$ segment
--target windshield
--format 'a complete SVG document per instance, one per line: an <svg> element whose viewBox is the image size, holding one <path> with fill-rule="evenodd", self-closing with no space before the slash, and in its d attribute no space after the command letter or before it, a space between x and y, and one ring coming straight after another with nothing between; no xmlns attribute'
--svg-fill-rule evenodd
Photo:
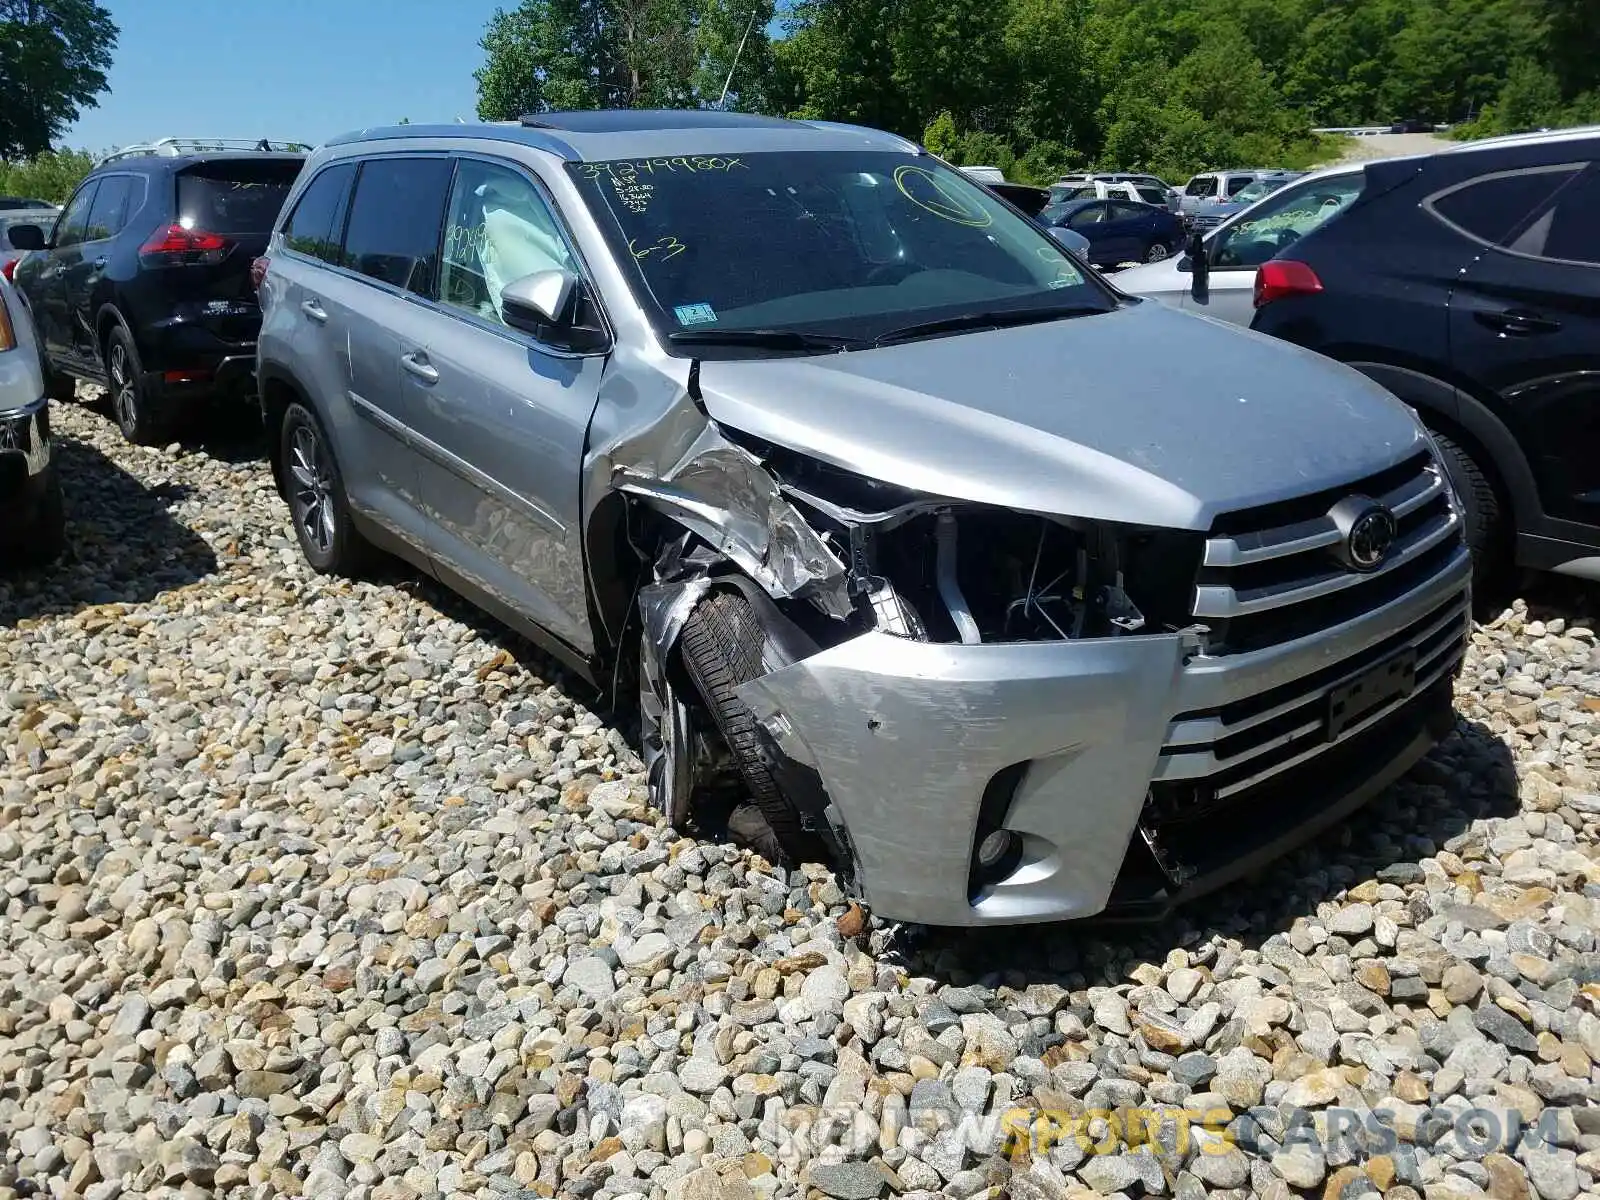
<svg viewBox="0 0 1600 1200"><path fill-rule="evenodd" d="M1214 267L1235 268L1256 267L1281 253L1300 238L1335 217L1359 197L1365 182L1365 172L1355 171L1345 174L1285 187L1251 211L1249 215L1224 227L1215 234L1211 246L1211 262Z"/></svg>
<svg viewBox="0 0 1600 1200"><path fill-rule="evenodd" d="M1053 239L980 186L933 160L880 151L758 152L731 157L682 157L569 164L569 169L624 266L640 302L662 333L695 330L698 353L715 332L756 330L833 335L869 341L905 325L981 313L1061 310L1067 307L1109 311L1115 300L1067 257Z"/></svg>

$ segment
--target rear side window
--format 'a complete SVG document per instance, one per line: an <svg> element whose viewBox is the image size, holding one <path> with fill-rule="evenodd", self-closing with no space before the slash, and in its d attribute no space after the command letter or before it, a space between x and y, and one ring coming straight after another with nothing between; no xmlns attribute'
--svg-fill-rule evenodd
<svg viewBox="0 0 1600 1200"><path fill-rule="evenodd" d="M90 211L84 237L85 242L112 238L124 228L131 213L143 202L143 180L129 175L103 176Z"/></svg>
<svg viewBox="0 0 1600 1200"><path fill-rule="evenodd" d="M267 234L274 227L285 200L302 167L300 160L285 159L239 160L204 162L184 170L177 178L178 223L188 229L227 235Z"/></svg>
<svg viewBox="0 0 1600 1200"><path fill-rule="evenodd" d="M367 276L421 295L432 296L438 269L439 236L452 175L450 159L438 158L382 158L365 161L357 181L345 238L345 264Z"/></svg>
<svg viewBox="0 0 1600 1200"><path fill-rule="evenodd" d="M1596 220L1600 211L1600 169L1591 169L1586 177L1563 190L1550 210L1542 214L1509 247L1517 252L1547 259L1595 265L1600 265L1600 223Z"/></svg>
<svg viewBox="0 0 1600 1200"><path fill-rule="evenodd" d="M1582 169L1583 164L1568 164L1562 166L1500 173L1483 176L1435 194L1424 201L1424 207L1444 223L1480 241L1501 246L1526 217L1544 204Z"/></svg>
<svg viewBox="0 0 1600 1200"><path fill-rule="evenodd" d="M1147 210L1140 205L1130 202L1113 202L1110 206L1109 221L1124 221L1144 218L1147 214Z"/></svg>
<svg viewBox="0 0 1600 1200"><path fill-rule="evenodd" d="M1233 176L1228 182L1228 194L1231 198L1255 181L1255 176Z"/></svg>
<svg viewBox="0 0 1600 1200"><path fill-rule="evenodd" d="M1196 197L1204 197L1214 195L1217 189L1217 179L1212 176L1197 176L1190 180L1185 189L1185 195Z"/></svg>
<svg viewBox="0 0 1600 1200"><path fill-rule="evenodd" d="M303 193L283 228L284 242L289 249L338 265L344 265L340 243L344 216L347 209L350 185L355 173L355 164L346 162L332 165L319 172Z"/></svg>
<svg viewBox="0 0 1600 1200"><path fill-rule="evenodd" d="M1139 197L1146 203L1160 205L1164 204L1166 200L1165 194L1158 189L1148 186L1142 186L1137 189Z"/></svg>

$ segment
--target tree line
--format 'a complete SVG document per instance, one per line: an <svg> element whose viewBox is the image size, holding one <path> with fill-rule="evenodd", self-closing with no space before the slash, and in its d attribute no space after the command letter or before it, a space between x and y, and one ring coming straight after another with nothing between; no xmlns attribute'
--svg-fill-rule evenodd
<svg viewBox="0 0 1600 1200"><path fill-rule="evenodd" d="M1468 136L1600 120L1600 23L1592 0L797 0L779 19L783 36L770 37L773 0L524 0L514 9L496 11L482 40L487 60L478 74L480 117L498 120L551 108L716 104L744 30L750 31L728 94L728 106L750 111L864 123L913 137L956 162L996 164L1013 177L1042 182L1075 167L1138 169L1178 177L1203 168L1233 165L1305 165L1330 155L1313 127L1375 124L1410 118L1449 124Z"/></svg>

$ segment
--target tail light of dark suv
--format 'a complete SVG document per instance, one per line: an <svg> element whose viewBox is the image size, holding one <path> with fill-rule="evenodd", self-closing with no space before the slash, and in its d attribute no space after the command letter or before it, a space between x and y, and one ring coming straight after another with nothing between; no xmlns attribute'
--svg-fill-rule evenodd
<svg viewBox="0 0 1600 1200"><path fill-rule="evenodd" d="M1254 283L1254 307L1259 308L1278 300L1294 296L1314 294L1323 291L1323 285L1311 266L1299 261L1273 259L1258 267Z"/></svg>
<svg viewBox="0 0 1600 1200"><path fill-rule="evenodd" d="M151 266L208 265L220 262L226 257L233 242L219 234L187 228L179 224L171 224L155 232L140 246L140 257L143 264Z"/></svg>

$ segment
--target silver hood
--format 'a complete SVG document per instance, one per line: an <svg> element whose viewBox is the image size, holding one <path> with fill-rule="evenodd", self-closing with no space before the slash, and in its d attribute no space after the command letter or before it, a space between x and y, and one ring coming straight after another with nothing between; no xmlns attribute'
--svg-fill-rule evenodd
<svg viewBox="0 0 1600 1200"><path fill-rule="evenodd" d="M1400 461L1425 444L1424 434L1404 404L1354 370L1281 341L1145 301L1107 314L824 356L702 363L699 385L708 414L724 425L870 477L931 494L1020 510L1167 528L1207 529L1217 515L1349 483Z"/></svg>

